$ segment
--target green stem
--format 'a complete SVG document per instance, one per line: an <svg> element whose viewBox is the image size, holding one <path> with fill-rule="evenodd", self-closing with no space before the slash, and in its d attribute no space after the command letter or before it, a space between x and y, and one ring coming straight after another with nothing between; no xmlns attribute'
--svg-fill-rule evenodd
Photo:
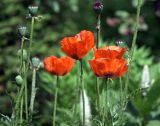
<svg viewBox="0 0 160 126"><path fill-rule="evenodd" d="M18 122L17 123L18 119L19 111L19 106L21 98L22 98L23 92L25 85L24 83L23 83L20 89L20 90L17 100L16 101L15 108L14 112L15 111L16 122L16 126Z"/></svg>
<svg viewBox="0 0 160 126"><path fill-rule="evenodd" d="M20 63L20 75L23 76L23 54L24 42L25 38L24 40L24 36L22 36L21 41L21 50ZM15 107L14 110L13 110L11 118L14 118L15 114L14 116L15 112ZM17 97L19 97L19 90L17 96ZM18 98L17 99L16 104L18 102ZM22 87L22 86L21 85L21 87Z"/></svg>
<svg viewBox="0 0 160 126"><path fill-rule="evenodd" d="M34 23L34 17L32 17L31 21L31 25L30 36L29 43L28 56L27 65L29 65L31 52L32 46L33 37Z"/></svg>
<svg viewBox="0 0 160 126"><path fill-rule="evenodd" d="M24 77L24 82L23 82L19 92L18 97L16 101L15 107L14 111L16 119L16 125L17 125L19 118L18 120L19 114L19 112L20 108L19 110L20 106L20 102L23 96L24 89L26 84L26 80L25 82L26 78L25 80L25 74ZM24 62L23 60L23 66L22 64L23 68L23 73L24 75L26 71L26 69L25 60Z"/></svg>
<svg viewBox="0 0 160 126"><path fill-rule="evenodd" d="M141 4L142 3L141 0L138 0L137 12L136 16L136 20L135 27L134 34L132 42L131 51L131 60L133 57L134 51L137 38L138 29L139 25L139 20L140 16Z"/></svg>
<svg viewBox="0 0 160 126"><path fill-rule="evenodd" d="M103 111L102 120L102 125L105 126L105 108L103 107L102 113Z"/></svg>
<svg viewBox="0 0 160 126"><path fill-rule="evenodd" d="M133 56L135 48L137 37L139 24L139 20L140 16L141 6L142 0L138 0L137 12L136 17L135 28L133 37L132 42L131 50L130 55L131 56L130 59L130 63L128 67L127 77L125 85L125 91L127 97L128 91L128 86L129 78L130 70L132 63Z"/></svg>
<svg viewBox="0 0 160 126"><path fill-rule="evenodd" d="M108 94L109 88L109 79L107 77L106 82L106 106L105 110L107 111L107 115L105 116L108 116L108 112L110 115L109 104L109 95L108 97L109 92ZM109 117L107 117L108 119L109 121ZM104 112L104 114L105 114L105 113Z"/></svg>
<svg viewBox="0 0 160 126"><path fill-rule="evenodd" d="M36 85L35 87L36 83L36 70L34 67L33 71L32 80L32 88L31 93L30 106L30 114L31 120L32 122L32 117L34 109L34 103L36 92Z"/></svg>
<svg viewBox="0 0 160 126"><path fill-rule="evenodd" d="M83 63L81 59L80 62L80 77L79 75L80 79L81 91L82 97L83 111L82 125L83 126L85 126L85 104L84 91L83 77Z"/></svg>
<svg viewBox="0 0 160 126"><path fill-rule="evenodd" d="M29 119L28 114L28 88L27 84L28 86L27 81L28 70L30 65L29 66L30 62L31 51L33 38L34 23L34 17L32 17L31 22L31 27L30 36L29 43L28 54L27 63L25 75L24 74L25 78L24 76L25 80L24 78L25 84L25 107L26 119L28 123L28 117Z"/></svg>
<svg viewBox="0 0 160 126"><path fill-rule="evenodd" d="M119 80L120 78L120 99L121 107L123 110L123 91L122 78L120 76Z"/></svg>
<svg viewBox="0 0 160 126"><path fill-rule="evenodd" d="M56 81L55 94L55 98L54 102L53 115L53 126L56 126L55 119L56 121L55 117L56 119L56 114L57 100L58 88L59 80L59 76L57 76L57 81L56 79L57 83Z"/></svg>
<svg viewBox="0 0 160 126"><path fill-rule="evenodd" d="M26 72L27 72L26 69L23 71L26 71L24 76L24 89L25 93L24 91L25 95L25 108L26 120L28 123L28 94L27 81L27 76ZM25 63L24 61L24 68L26 68Z"/></svg>
<svg viewBox="0 0 160 126"><path fill-rule="evenodd" d="M120 113L119 118L122 126L123 122L121 122L123 119L123 90L122 81L121 77L119 78L120 84Z"/></svg>
<svg viewBox="0 0 160 126"><path fill-rule="evenodd" d="M75 95L76 96L75 99L76 97L75 102L74 110L73 117L76 117L77 115L77 109L79 98L80 87L79 86L79 75L80 71L79 73L79 67L77 66L79 66L78 62L76 62L77 68L77 75L76 82Z"/></svg>
<svg viewBox="0 0 160 126"><path fill-rule="evenodd" d="M100 107L99 94L99 81L97 77L96 78L96 87L97 97L97 101L98 113L100 111Z"/></svg>
<svg viewBox="0 0 160 126"><path fill-rule="evenodd" d="M109 126L113 126L113 118L111 112L109 101L110 101L109 96L109 87L110 83L108 83L112 80L110 78L106 78L105 80L105 84L106 90L105 91L106 97L104 98L105 100L104 99L105 103L105 104L103 108L104 108L104 109L103 113L104 111L103 116L104 116L103 119L104 117L103 122L103 126L107 126L105 125Z"/></svg>
<svg viewBox="0 0 160 126"><path fill-rule="evenodd" d="M23 98L22 96L21 102L21 106L20 111L21 109L20 114L20 125L22 125L23 121Z"/></svg>
<svg viewBox="0 0 160 126"><path fill-rule="evenodd" d="M97 21L96 32L96 47L98 50L99 46L99 41L100 29L100 25L101 27L100 22L101 21L100 18L101 20L100 16L101 17L100 13L97 17ZM96 78L96 85L97 99L97 103L98 111L100 111L100 107L99 96L99 85L98 78Z"/></svg>
<svg viewBox="0 0 160 126"><path fill-rule="evenodd" d="M101 22L100 18L101 16L100 13L97 17L97 21L96 32L96 47L98 50L99 46L99 42L100 28L100 20Z"/></svg>
<svg viewBox="0 0 160 126"><path fill-rule="evenodd" d="M20 64L20 73L22 76L23 70L22 72L23 64L23 54L24 42L25 40L24 35L21 39L21 51Z"/></svg>
<svg viewBox="0 0 160 126"><path fill-rule="evenodd" d="M22 66L23 67L23 70L24 82L21 87L20 90L19 95L18 93L18 98L17 98L14 111L12 115L13 117L15 112L16 118L16 124L17 126L17 121L19 112L20 102L24 91L25 89L25 107L26 119L28 123L28 98L27 83L27 77L29 66L30 58L32 43L33 36L34 22L34 17L32 17L31 26L30 36L29 45L28 53L27 53L28 55L27 62L26 64L23 60L22 62L23 58L23 45L24 45L23 43L25 39L23 38L25 37L22 37L21 50L22 48L21 61L22 65L21 64L20 70Z"/></svg>

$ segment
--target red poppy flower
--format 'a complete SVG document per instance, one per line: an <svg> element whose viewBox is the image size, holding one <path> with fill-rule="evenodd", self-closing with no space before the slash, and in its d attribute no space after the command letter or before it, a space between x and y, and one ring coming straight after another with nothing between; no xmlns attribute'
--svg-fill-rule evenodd
<svg viewBox="0 0 160 126"><path fill-rule="evenodd" d="M92 70L97 77L111 78L118 77L122 76L127 70L127 66L126 63L127 63L125 59L110 59L104 58L101 58L97 59L93 59L89 60L89 63Z"/></svg>
<svg viewBox="0 0 160 126"><path fill-rule="evenodd" d="M44 65L44 69L54 75L60 76L64 76L66 74L70 71L74 64L74 60L72 58L68 57L64 57L58 58L54 56L52 56L45 58L43 61Z"/></svg>
<svg viewBox="0 0 160 126"><path fill-rule="evenodd" d="M66 37L62 39L61 44L61 50L69 56L77 60L79 60L83 58L90 50L94 45L94 38L93 33L89 31L84 30L82 31L73 37Z"/></svg>
<svg viewBox="0 0 160 126"><path fill-rule="evenodd" d="M107 46L99 49L95 48L94 49L94 55L95 59L100 58L113 58L111 59L116 58L122 58L122 57L126 50L126 48L122 48L118 46Z"/></svg>

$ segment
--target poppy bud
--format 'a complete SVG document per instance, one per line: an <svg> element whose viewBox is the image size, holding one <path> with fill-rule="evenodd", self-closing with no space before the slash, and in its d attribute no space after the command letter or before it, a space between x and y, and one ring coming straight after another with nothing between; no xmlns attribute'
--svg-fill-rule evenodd
<svg viewBox="0 0 160 126"><path fill-rule="evenodd" d="M30 6L28 7L29 11L29 12L31 15L32 16L36 16L38 11L38 6L34 5L35 6Z"/></svg>
<svg viewBox="0 0 160 126"><path fill-rule="evenodd" d="M39 67L41 62L39 58L35 57L33 58L32 59L32 67L34 68L38 68Z"/></svg>
<svg viewBox="0 0 160 126"><path fill-rule="evenodd" d="M95 13L99 15L99 13L100 15L103 9L103 5L101 1L99 0L95 0L93 5L93 9L95 12Z"/></svg>
<svg viewBox="0 0 160 126"><path fill-rule="evenodd" d="M26 26L20 26L19 28L18 26L18 31L21 36L25 36L27 31L27 30Z"/></svg>
<svg viewBox="0 0 160 126"><path fill-rule="evenodd" d="M23 52L23 61L26 61L28 57L27 56L27 52L24 48L22 53L22 49L19 49L17 53L17 54L20 58Z"/></svg>
<svg viewBox="0 0 160 126"><path fill-rule="evenodd" d="M21 85L23 82L23 80L21 76L19 75L18 74L15 78L17 86L21 86Z"/></svg>

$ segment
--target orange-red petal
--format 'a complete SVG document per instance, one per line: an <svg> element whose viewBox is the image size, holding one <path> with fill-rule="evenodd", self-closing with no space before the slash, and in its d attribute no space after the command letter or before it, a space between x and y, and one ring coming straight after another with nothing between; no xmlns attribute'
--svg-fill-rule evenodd
<svg viewBox="0 0 160 126"><path fill-rule="evenodd" d="M74 60L72 58L68 57L64 57L58 58L54 56L52 56L45 58L43 61L44 65L44 69L50 73L54 75L61 76L65 75L66 74L70 71L74 64Z"/></svg>
<svg viewBox="0 0 160 126"><path fill-rule="evenodd" d="M122 48L118 46L107 46L99 49L95 48L94 49L94 56L96 59L99 58L113 58L111 59L116 58L122 58L122 57L126 50L126 48Z"/></svg>
<svg viewBox="0 0 160 126"><path fill-rule="evenodd" d="M104 58L101 58L97 59L93 59L89 60L89 63L92 70L97 77L101 77L112 78L121 76L126 72L127 68L126 64L126 60L122 59L112 59Z"/></svg>
<svg viewBox="0 0 160 126"><path fill-rule="evenodd" d="M61 44L61 50L69 56L75 59L79 60L83 58L90 50L93 47L94 43L94 38L93 33L89 31L84 30L82 31L73 37L66 37L62 39Z"/></svg>

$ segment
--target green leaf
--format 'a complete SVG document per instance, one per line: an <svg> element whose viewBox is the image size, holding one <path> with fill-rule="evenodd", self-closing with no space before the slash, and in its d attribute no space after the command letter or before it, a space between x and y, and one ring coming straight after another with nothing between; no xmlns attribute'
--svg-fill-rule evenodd
<svg viewBox="0 0 160 126"><path fill-rule="evenodd" d="M154 120L152 121L148 121L150 122L146 125L149 126L160 126L160 121L158 120Z"/></svg>

